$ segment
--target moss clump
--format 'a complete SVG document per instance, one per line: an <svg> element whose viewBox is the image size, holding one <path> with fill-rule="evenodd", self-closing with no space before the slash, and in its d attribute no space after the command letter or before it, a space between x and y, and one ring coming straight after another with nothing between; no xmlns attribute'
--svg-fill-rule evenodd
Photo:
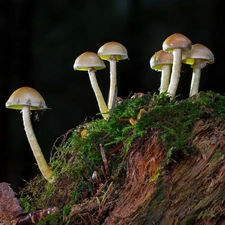
<svg viewBox="0 0 225 225"><path fill-rule="evenodd" d="M150 103L151 107L148 109L148 113L141 119L137 125L137 130L144 129L151 127L156 127L159 131L159 136L163 143L164 147L167 151L167 164L172 160L179 159L184 156L194 153L194 149L189 146L189 140L191 137L193 124L199 119L206 118L210 116L217 117L224 117L225 113L225 97L210 91L206 93L201 92L199 95L180 101L175 100L170 102L166 97L165 93L158 95L153 96L152 100Z"/></svg>
<svg viewBox="0 0 225 225"><path fill-rule="evenodd" d="M201 118L214 117L225 117L225 97L210 91L205 93L201 93L197 96L180 101L170 100L166 93L152 95L149 93L139 98L132 98L126 99L121 103L117 103L113 115L107 120L95 118L91 121L86 121L62 136L62 143L58 146L54 145L54 154L50 161L50 165L53 170L57 180L54 185L48 183L39 175L28 183L20 192L22 204L27 212L33 211L38 208L44 208L55 206L60 207L60 213L57 213L48 224L77 224L85 218L93 221L98 224L105 219L117 200L118 193L124 184L126 176L126 157L132 144L136 139L141 138L153 130L157 130L164 147L167 152L165 161L165 165L195 153L195 149L188 144L192 134L192 127L195 122ZM146 111L134 126L129 123L129 118L136 119L141 108ZM79 210L76 205L80 205ZM88 203L90 207L87 209ZM85 208L85 212L81 211Z"/></svg>

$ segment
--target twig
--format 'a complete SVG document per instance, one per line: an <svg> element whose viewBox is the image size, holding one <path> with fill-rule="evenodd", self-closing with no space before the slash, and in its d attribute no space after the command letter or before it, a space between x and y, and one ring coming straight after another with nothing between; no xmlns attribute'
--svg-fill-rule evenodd
<svg viewBox="0 0 225 225"><path fill-rule="evenodd" d="M103 162L105 170L106 177L107 176L110 174L109 170L108 163L105 152L105 150L102 144L100 144L100 150Z"/></svg>

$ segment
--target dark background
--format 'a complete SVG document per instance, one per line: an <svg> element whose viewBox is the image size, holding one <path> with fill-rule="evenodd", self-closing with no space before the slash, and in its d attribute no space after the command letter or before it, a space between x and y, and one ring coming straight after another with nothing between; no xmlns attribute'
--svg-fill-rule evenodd
<svg viewBox="0 0 225 225"><path fill-rule="evenodd" d="M82 123L86 118L91 119L98 111L97 103L86 72L74 71L72 67L76 57L85 51L97 51L102 45L109 41L117 41L123 44L128 50L129 60L119 61L118 66L118 96L125 98L135 92L158 92L160 80L160 74L150 69L149 64L150 57L162 47L162 42L170 35L177 32L184 34L194 43L201 43L208 47L214 53L215 63L206 67L202 71L202 78L200 86L201 91L210 90L224 94L224 86L223 55L225 51L224 44L224 37L223 13L222 0L197 0L193 1L169 0L113 0L109 1L103 0L0 0L0 100L1 129L0 134L0 182L9 182L15 190L25 185L24 180L29 181L39 172L37 168L23 128L21 115L19 111L5 109L5 103L13 91L22 86L31 86L40 92L51 109L43 113L39 113L39 122L33 120L33 127L40 145L48 162L52 146L58 137ZM188 97L191 75L191 68L183 66L181 78L177 93L182 98ZM108 63L106 61L107 68L97 72L97 77L104 96L107 100L109 81Z"/></svg>

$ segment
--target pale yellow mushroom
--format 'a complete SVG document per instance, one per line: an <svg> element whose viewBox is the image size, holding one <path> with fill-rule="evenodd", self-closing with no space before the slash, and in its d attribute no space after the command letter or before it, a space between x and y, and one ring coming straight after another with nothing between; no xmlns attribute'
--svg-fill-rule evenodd
<svg viewBox="0 0 225 225"><path fill-rule="evenodd" d="M97 53L101 58L101 59L109 61L110 67L110 84L108 100L107 106L108 104L108 109L110 110L114 108L113 104L115 103L115 100L117 96L117 67L116 65L118 61L128 59L128 55L127 50L122 44L114 41L110 41L100 47Z"/></svg>
<svg viewBox="0 0 225 225"><path fill-rule="evenodd" d="M162 93L168 91L168 88L170 80L171 70L173 62L173 57L172 53L163 51L164 50L158 50L150 59L150 66L153 70L160 71L161 73L161 81L159 91L159 93Z"/></svg>
<svg viewBox="0 0 225 225"><path fill-rule="evenodd" d="M182 63L182 52L187 51L188 51L191 49L192 45L191 41L184 35L179 33L174 33L165 39L162 45L162 49L165 51L170 52L173 54L173 64L172 68L171 77L168 89L168 92L172 99L175 97L179 82L180 76L181 67Z"/></svg>
<svg viewBox="0 0 225 225"><path fill-rule="evenodd" d="M98 70L104 69L106 67L103 61L96 53L87 51L89 52L85 52L78 56L75 61L73 66L74 70L87 71L88 71L90 82L97 100L100 111L104 119L108 119L109 115L109 110L106 104L100 88L97 81L95 71Z"/></svg>
<svg viewBox="0 0 225 225"><path fill-rule="evenodd" d="M201 74L201 70L209 64L215 63L214 62L214 56L210 49L203 45L198 43L197 43L193 45L192 44L192 49L190 51L186 52L183 53L182 57L182 61L183 63L191 65L192 69L193 69L189 97L198 94L199 90L200 80Z"/></svg>
<svg viewBox="0 0 225 225"><path fill-rule="evenodd" d="M41 149L39 145L32 127L30 116L31 112L31 110L44 110L48 109L46 105L45 101L38 91L30 87L25 86L20 88L19 88L15 91L14 91L5 104L6 108L12 109L21 110L24 128L29 143L32 150L38 166L41 172L44 177L49 183L53 183L55 179L53 175L52 176L52 171L48 165L45 159Z"/></svg>

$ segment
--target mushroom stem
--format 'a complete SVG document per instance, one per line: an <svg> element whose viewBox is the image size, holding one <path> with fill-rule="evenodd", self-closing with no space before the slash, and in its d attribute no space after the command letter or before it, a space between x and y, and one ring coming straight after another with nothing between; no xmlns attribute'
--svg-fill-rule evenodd
<svg viewBox="0 0 225 225"><path fill-rule="evenodd" d="M173 52L173 63L170 82L168 89L169 95L170 93L171 98L174 98L176 93L180 77L181 66L182 54L182 50L180 49L174 49Z"/></svg>
<svg viewBox="0 0 225 225"><path fill-rule="evenodd" d="M162 64L161 78L161 82L159 92L160 90L160 93L166 92L168 89L170 78L171 69L171 65L167 64L163 65Z"/></svg>
<svg viewBox="0 0 225 225"><path fill-rule="evenodd" d="M190 90L189 97L193 96L194 95L198 94L199 90L200 81L201 73L201 68L197 67L195 67L195 63L192 67L193 68L192 77Z"/></svg>
<svg viewBox="0 0 225 225"><path fill-rule="evenodd" d="M111 56L109 60L110 66L110 84L108 100L108 107L109 111L113 108L113 104L114 100L116 97L115 95L117 83L117 76L116 65L117 61L115 56Z"/></svg>
<svg viewBox="0 0 225 225"><path fill-rule="evenodd" d="M28 139L28 141L33 152L35 158L37 162L39 168L41 172L44 177L49 183L53 183L54 181L54 177L52 177L52 171L49 167L45 159L40 147L38 143L32 127L30 116L30 111L29 106L24 105L22 109L22 115L24 128Z"/></svg>
<svg viewBox="0 0 225 225"><path fill-rule="evenodd" d="M88 72L91 84L95 95L97 100L100 111L101 112L103 117L105 118L103 119L108 119L109 115L109 111L104 99L104 98L101 91L97 81L95 73L95 69L91 68L87 70L89 71Z"/></svg>

